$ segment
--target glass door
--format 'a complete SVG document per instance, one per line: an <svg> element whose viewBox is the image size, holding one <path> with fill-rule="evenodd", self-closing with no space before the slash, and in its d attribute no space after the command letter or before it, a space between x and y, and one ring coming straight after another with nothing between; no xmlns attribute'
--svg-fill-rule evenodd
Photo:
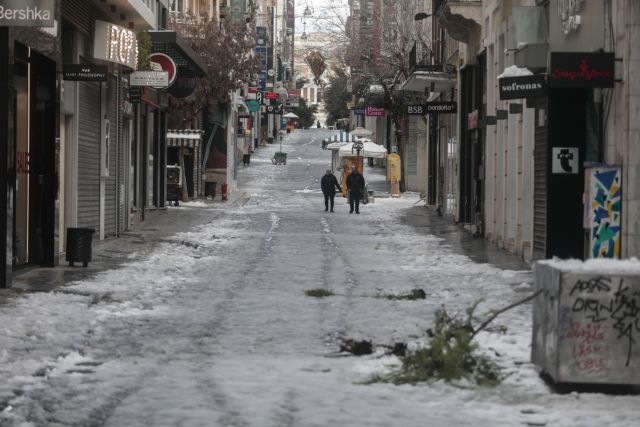
<svg viewBox="0 0 640 427"><path fill-rule="evenodd" d="M18 58L18 48L16 52L14 82L16 93L16 155L15 219L14 248L13 256L15 265L26 264L29 260L29 234L30 168L30 134L29 112L30 108L29 71L30 66L26 58Z"/></svg>

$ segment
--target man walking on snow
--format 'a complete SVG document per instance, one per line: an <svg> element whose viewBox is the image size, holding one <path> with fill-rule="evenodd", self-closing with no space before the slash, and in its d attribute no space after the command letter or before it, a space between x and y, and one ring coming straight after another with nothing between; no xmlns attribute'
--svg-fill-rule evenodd
<svg viewBox="0 0 640 427"><path fill-rule="evenodd" d="M324 195L325 207L325 212L329 210L329 201L330 203L330 211L334 213L334 199L336 191L336 187L341 193L342 190L336 178L332 173L330 169L327 169L325 174L321 180L321 188Z"/></svg>
<svg viewBox="0 0 640 427"><path fill-rule="evenodd" d="M350 213L354 213L354 204L356 214L359 214L359 208L360 198L363 193L365 185L365 181L363 177L355 166L351 173L347 178L346 183L349 194Z"/></svg>

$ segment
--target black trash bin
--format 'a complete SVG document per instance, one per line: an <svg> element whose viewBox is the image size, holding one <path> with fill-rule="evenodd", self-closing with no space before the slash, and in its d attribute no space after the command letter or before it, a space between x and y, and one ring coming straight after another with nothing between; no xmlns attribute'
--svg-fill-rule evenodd
<svg viewBox="0 0 640 427"><path fill-rule="evenodd" d="M244 154L243 157L243 164L245 165L249 165L250 163L250 154Z"/></svg>
<svg viewBox="0 0 640 427"><path fill-rule="evenodd" d="M67 228L66 253L66 260L70 266L73 266L74 262L83 262L83 267L87 267L88 263L92 261L92 240L95 230L90 228Z"/></svg>

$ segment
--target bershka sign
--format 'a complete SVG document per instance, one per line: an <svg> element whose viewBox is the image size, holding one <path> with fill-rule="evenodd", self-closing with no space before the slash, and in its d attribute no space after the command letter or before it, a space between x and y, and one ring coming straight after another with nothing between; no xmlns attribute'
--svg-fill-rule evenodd
<svg viewBox="0 0 640 427"><path fill-rule="evenodd" d="M415 115L438 114L442 114L457 113L457 102L426 102L428 103L417 105L407 105L405 108L405 115Z"/></svg>
<svg viewBox="0 0 640 427"><path fill-rule="evenodd" d="M591 88L610 88L614 87L614 71L615 57L614 53L570 52L551 52L550 60L549 81L549 86L560 88L578 88L582 87Z"/></svg>
<svg viewBox="0 0 640 427"><path fill-rule="evenodd" d="M107 81L108 67L90 64L63 64L63 80L70 81L95 81L102 82Z"/></svg>
<svg viewBox="0 0 640 427"><path fill-rule="evenodd" d="M511 77L506 77L498 79L500 99L501 100L519 99L543 96L546 94L546 82L545 75L538 75Z"/></svg>
<svg viewBox="0 0 640 427"><path fill-rule="evenodd" d="M54 27L54 0L2 0L0 3L0 26L16 26L39 27Z"/></svg>

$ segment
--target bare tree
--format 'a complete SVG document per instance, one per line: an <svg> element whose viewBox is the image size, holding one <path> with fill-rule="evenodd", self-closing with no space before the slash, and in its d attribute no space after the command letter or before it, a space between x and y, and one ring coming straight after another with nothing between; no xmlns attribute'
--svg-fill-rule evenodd
<svg viewBox="0 0 640 427"><path fill-rule="evenodd" d="M225 104L230 101L231 94L258 72L261 59L253 55L253 49L255 45L255 29L247 25L238 25L233 23L229 17L220 22L214 21L205 16L197 19L175 19L170 22L169 27L178 32L186 39L195 52L199 53L207 66L206 75L197 80L197 86L193 94L185 98L170 98L170 108L173 118L179 122L192 118L202 109L214 103Z"/></svg>

